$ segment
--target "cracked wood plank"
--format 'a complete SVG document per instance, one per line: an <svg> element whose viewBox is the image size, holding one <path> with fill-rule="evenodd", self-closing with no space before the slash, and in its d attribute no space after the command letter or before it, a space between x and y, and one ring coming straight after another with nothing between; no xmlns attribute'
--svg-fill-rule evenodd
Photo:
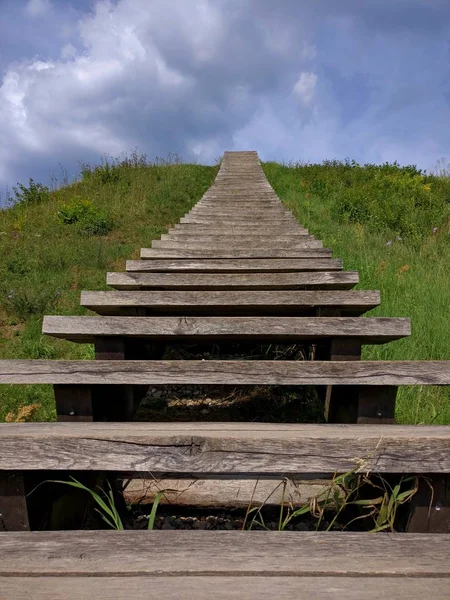
<svg viewBox="0 0 450 600"><path fill-rule="evenodd" d="M223 477L230 474L248 477L263 475L297 476L302 473L319 473L346 472L352 470L398 473L448 473L450 469L450 428L443 426L322 425L243 423L94 423L88 425L76 423L12 423L0 424L0 470L90 470L150 473L155 476L167 473L182 476L214 475Z"/></svg>

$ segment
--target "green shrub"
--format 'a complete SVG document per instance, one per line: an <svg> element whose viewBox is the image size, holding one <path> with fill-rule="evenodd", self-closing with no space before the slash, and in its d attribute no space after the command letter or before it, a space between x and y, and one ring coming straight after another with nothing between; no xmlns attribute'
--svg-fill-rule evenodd
<svg viewBox="0 0 450 600"><path fill-rule="evenodd" d="M36 316L40 316L53 307L60 296L60 292L48 286L48 284L43 283L40 285L36 284L26 287L22 285L13 289L4 289L0 290L0 296L1 304L9 314L16 317L21 321L25 321L31 317Z"/></svg>
<svg viewBox="0 0 450 600"><path fill-rule="evenodd" d="M15 204L37 204L49 200L50 192L48 187L40 183L35 183L33 179L30 177L28 188L22 184L18 183L16 187L12 187L15 195Z"/></svg>
<svg viewBox="0 0 450 600"><path fill-rule="evenodd" d="M63 205L58 212L59 219L66 225L76 225L77 229L81 234L89 236L100 235L107 235L111 230L113 226L113 222L111 218L106 215L106 213L94 207L91 201L87 200L76 199L69 204Z"/></svg>

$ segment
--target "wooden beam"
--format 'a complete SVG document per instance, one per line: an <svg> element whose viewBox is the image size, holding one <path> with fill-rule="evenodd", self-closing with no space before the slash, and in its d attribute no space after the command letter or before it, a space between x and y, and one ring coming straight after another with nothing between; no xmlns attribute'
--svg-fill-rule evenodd
<svg viewBox="0 0 450 600"><path fill-rule="evenodd" d="M342 261L338 259L324 258L317 259L219 259L215 260L207 259L188 260L164 259L156 259L130 260L126 261L126 271L151 272L213 272L217 273L234 272L293 272L342 270Z"/></svg>
<svg viewBox="0 0 450 600"><path fill-rule="evenodd" d="M0 360L0 384L27 384L90 385L105 384L118 385L135 384L158 385L171 383L175 385L295 385L374 386L381 389L385 386L412 385L450 385L450 361L343 361L339 362L323 361L273 361L159 360L93 361Z"/></svg>
<svg viewBox="0 0 450 600"><path fill-rule="evenodd" d="M331 590L334 595L349 600L379 600L379 598L394 598L398 600L408 600L430 596L438 600L447 600L448 588L448 577L379 577L363 576L356 578L351 576L329 577L306 576L290 577L283 575L265 575L249 576L243 573L236 576L220 575L203 576L190 573L189 576L160 575L131 577L127 576L109 575L103 577L65 576L7 577L2 580L2 600L21 600L32 594L33 600L78 600L82 598L106 598L110 600L122 600L124 589L128 598L135 600L144 600L148 597L149 589L154 597L166 600L179 600L181 590L184 597L199 600L210 600L212 591L216 600L228 600L232 598L245 598L249 600L271 600L275 597L285 600L297 600L304 597L320 600L328 600Z"/></svg>
<svg viewBox="0 0 450 600"><path fill-rule="evenodd" d="M130 273L116 272L107 274L107 284L116 289L153 289L180 290L265 290L338 289L343 290L353 288L359 281L358 272L344 271L342 272L315 272L281 273L241 273L226 274L204 273L197 274L167 273Z"/></svg>
<svg viewBox="0 0 450 600"><path fill-rule="evenodd" d="M373 470L380 473L448 473L450 469L450 428L445 426L322 425L245 423L172 423L91 423L88 428L84 423L12 423L0 424L0 470L96 470L150 473L155 476L166 472L176 476L225 475L230 474L251 477L266 475L297 476L302 473L315 473L346 472L355 469L364 472Z"/></svg>
<svg viewBox="0 0 450 600"><path fill-rule="evenodd" d="M232 246L236 249L247 249L252 248L259 249L261 245L269 250L274 249L300 250L306 248L320 248L324 244L319 240L312 239L295 241L289 240L279 240L275 239L267 239L256 242L251 240L245 241L239 240ZM195 240L187 241L182 241L173 239L169 240L152 240L152 248L163 248L198 249L217 249L224 250L230 245L230 241L203 242L199 237Z"/></svg>
<svg viewBox="0 0 450 600"><path fill-rule="evenodd" d="M282 576L286 579L299 578L299 586L306 575L314 576L317 581L324 577L335 577L325 598L338 598L335 593L329 594L344 576L351 578L360 598L367 598L359 582L363 576L374 576L373 586L379 594L377 583L384 576L404 583L410 579L414 582L419 577L427 578L431 585L435 577L449 578L450 535L435 536L427 534L375 534L360 532L285 532L189 531L128 531L72 531L69 536L65 531L0 534L1 553L0 574L2 586L10 579L26 576L33 582L40 577L52 577L58 582L66 575L70 575L75 588L79 576L102 581L109 575L126 576L129 580L152 575L171 578L184 577L185 583L197 573L204 578L204 584L209 594L208 577L219 576ZM235 597L268 598L266 594L259 596L247 594ZM414 599L418 597L414 592L409 598ZM301 592L296 598L306 597ZM372 598L384 598L380 594ZM311 598L317 598L313 591Z"/></svg>
<svg viewBox="0 0 450 600"><path fill-rule="evenodd" d="M45 316L42 329L44 334L74 341L90 342L98 337L130 337L164 339L199 339L214 338L218 344L220 339L249 339L275 341L292 341L304 339L310 340L330 337L349 338L357 338L366 343L383 343L409 336L411 332L409 318L380 318L374 317L361 319L357 317L286 317L282 319L274 317L128 317Z"/></svg>
<svg viewBox="0 0 450 600"><path fill-rule="evenodd" d="M281 314L299 314L313 310L326 316L327 311L338 309L343 313L350 313L354 316L372 309L380 304L380 295L378 291L321 291L209 291L208 293L196 291L117 291L81 291L81 305L100 314L113 314L122 309L148 309L148 313L181 311L185 314L194 313L218 313L224 316L229 312L250 312L270 314L277 312Z"/></svg>
<svg viewBox="0 0 450 600"><path fill-rule="evenodd" d="M0 531L24 531L29 530L29 525L26 496L23 474L20 470L14 471L4 471L0 470ZM0 546L0 553L4 549Z"/></svg>
<svg viewBox="0 0 450 600"><path fill-rule="evenodd" d="M256 249L234 249L236 248L220 249L189 250L181 249L171 249L141 248L141 258L145 259L162 258L221 259L242 258L267 258L271 259L278 258L318 258L331 257L331 250L326 248L308 248L292 250L286 249L266 249L262 248Z"/></svg>

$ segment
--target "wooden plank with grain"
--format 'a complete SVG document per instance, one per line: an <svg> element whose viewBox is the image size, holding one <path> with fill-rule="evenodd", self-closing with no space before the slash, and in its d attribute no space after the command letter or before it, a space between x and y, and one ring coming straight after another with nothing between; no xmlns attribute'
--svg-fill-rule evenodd
<svg viewBox="0 0 450 600"><path fill-rule="evenodd" d="M181 248L162 249L160 248L142 248L140 254L142 259L163 258L213 259L234 258L316 258L331 257L331 250L327 248L306 248L291 250L293 249L270 249L264 248L254 249L242 248L206 249L188 250Z"/></svg>
<svg viewBox="0 0 450 600"><path fill-rule="evenodd" d="M156 475L170 473L174 476L226 475L230 474L257 478L261 475L297 476L302 473L343 473L354 470L365 472L373 470L379 473L448 473L450 469L450 428L445 426L320 425L256 423L177 423L94 423L88 425L81 423L12 423L0 424L0 470L66 470L144 472Z"/></svg>
<svg viewBox="0 0 450 600"><path fill-rule="evenodd" d="M252 576L279 575L284 577L325 576L343 577L380 576L403 578L410 577L450 577L450 535L434 536L427 534L385 534L326 532L268 532L186 531L128 531L72 531L70 537L64 531L0 534L0 576L4 584L6 577L35 576L53 576L58 580L64 575L97 577L101 579L109 574L139 577L146 575L191 576L197 573L206 576L227 576L247 574Z"/></svg>
<svg viewBox="0 0 450 600"><path fill-rule="evenodd" d="M301 598L313 598L317 600L327 600L331 597L349 600L378 600L382 598L396 598L396 600L408 600L430 596L435 600L448 600L448 590L449 582L447 577L405 577L363 576L359 577L311 576L287 577L283 575L267 575L249 576L245 574L234 576L215 575L171 576L140 576L136 577L109 575L103 577L67 576L6 577L2 579L2 600L27 600L31 597L35 600L77 600L94 597L98 600L123 600L125 589L127 600L148 600L150 589L152 596L161 600L179 600L181 589L183 597L199 600L210 600L213 593L215 600L229 600L234 597L243 600L271 600L275 597L285 600L297 600Z"/></svg>
<svg viewBox="0 0 450 600"><path fill-rule="evenodd" d="M117 289L139 289L194 290L225 290L229 289L240 290L252 289L257 290L265 290L276 289L280 290L311 289L352 289L359 281L358 273L349 271L325 272L270 273L187 273L129 273L115 272L107 274L107 285Z"/></svg>
<svg viewBox="0 0 450 600"><path fill-rule="evenodd" d="M200 239L196 240L182 241L174 239L166 240L152 240L152 248L176 249L191 250L217 250L221 251L225 250L231 246L232 250L242 249L243 250L258 249L262 246L268 253L272 250L300 250L308 248L319 248L323 247L323 243L319 240L312 239L295 241L288 240L266 239L264 242L251 240L244 241L240 238L234 242L230 242L230 240L205 242Z"/></svg>
<svg viewBox="0 0 450 600"><path fill-rule="evenodd" d="M206 294L202 291L118 291L81 291L81 305L100 314L111 314L121 308L148 309L155 312L181 310L184 314L202 311L217 311L224 315L228 311L250 311L270 313L276 311L281 314L315 310L318 314L322 313L326 314L327 310L338 310L342 313L361 314L381 304L379 291L367 291L363 290L353 291L248 291L210 291Z"/></svg>
<svg viewBox="0 0 450 600"><path fill-rule="evenodd" d="M268 385L287 386L318 385L354 386L450 385L450 361L294 361L176 360L74 361L56 360L0 360L0 384L26 384L93 385L105 384L114 385L163 385L167 384L182 385Z"/></svg>
<svg viewBox="0 0 450 600"><path fill-rule="evenodd" d="M148 317L44 316L42 330L44 334L71 340L86 342L99 338L114 336L118 337L193 338L241 339L290 340L330 338L359 338L365 343L382 343L407 337L411 334L410 319L402 318L371 317L362 319L358 317L294 317L288 316L282 319L278 317L205 317L201 316L183 317L156 316Z"/></svg>
<svg viewBox="0 0 450 600"><path fill-rule="evenodd" d="M280 272L327 271L342 270L342 261L337 259L325 258L317 259L222 259L212 260L208 259L188 260L156 259L130 260L126 261L126 270L131 272L135 271L140 272L213 272L217 273L230 272Z"/></svg>

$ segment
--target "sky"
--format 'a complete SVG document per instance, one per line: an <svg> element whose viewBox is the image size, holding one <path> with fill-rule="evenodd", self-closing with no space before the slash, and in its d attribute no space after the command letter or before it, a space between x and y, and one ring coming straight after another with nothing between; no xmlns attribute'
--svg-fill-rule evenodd
<svg viewBox="0 0 450 600"><path fill-rule="evenodd" d="M440 159L450 159L450 0L0 0L0 193L31 177L48 185L52 177L74 176L81 162L98 162L102 156L118 156L138 148L151 159L176 153L185 160L213 164L225 150L257 150L262 160L311 161L351 158L361 163L395 161L431 170Z"/></svg>

